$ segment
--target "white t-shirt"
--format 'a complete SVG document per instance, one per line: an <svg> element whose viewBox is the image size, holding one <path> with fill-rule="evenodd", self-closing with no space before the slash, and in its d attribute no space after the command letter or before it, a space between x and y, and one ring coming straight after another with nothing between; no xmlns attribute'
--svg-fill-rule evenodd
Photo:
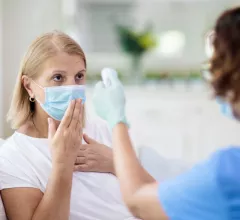
<svg viewBox="0 0 240 220"><path fill-rule="evenodd" d="M0 150L0 179L1 189L20 187L31 187L39 189L44 193L45 191L52 166L49 147L47 139L33 138L17 132L16 132L9 138L8 138ZM70 213L70 220L126 220L135 219L129 212L123 203L117 178L114 175L102 173L93 173L75 172L73 176ZM85 133L99 142L111 147L111 136L105 123L99 120L92 123L88 122L86 124Z"/></svg>

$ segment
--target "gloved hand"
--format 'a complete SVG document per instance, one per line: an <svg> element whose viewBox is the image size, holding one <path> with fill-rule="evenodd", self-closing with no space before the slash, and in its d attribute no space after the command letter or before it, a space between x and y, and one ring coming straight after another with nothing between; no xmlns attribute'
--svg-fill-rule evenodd
<svg viewBox="0 0 240 220"><path fill-rule="evenodd" d="M126 124L128 125L125 113L125 96L123 86L122 84L117 77L116 77L112 75L110 77L109 75L110 85L106 87L102 81L101 81L96 84L93 96L93 104L96 112L98 116L107 121L108 124L111 129L117 124L121 122Z"/></svg>

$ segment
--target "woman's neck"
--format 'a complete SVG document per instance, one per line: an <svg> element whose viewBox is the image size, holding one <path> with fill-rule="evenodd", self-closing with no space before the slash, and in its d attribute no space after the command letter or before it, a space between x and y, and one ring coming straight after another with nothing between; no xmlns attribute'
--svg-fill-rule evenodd
<svg viewBox="0 0 240 220"><path fill-rule="evenodd" d="M44 119L41 117L35 116L34 114L34 116L30 118L32 125L34 129L32 130L35 130L36 136L39 138L48 138L48 126L47 119L48 118Z"/></svg>
<svg viewBox="0 0 240 220"><path fill-rule="evenodd" d="M36 138L48 138L48 130L47 115L35 114L33 116L29 117L28 121L18 129L18 132L22 133L28 136Z"/></svg>

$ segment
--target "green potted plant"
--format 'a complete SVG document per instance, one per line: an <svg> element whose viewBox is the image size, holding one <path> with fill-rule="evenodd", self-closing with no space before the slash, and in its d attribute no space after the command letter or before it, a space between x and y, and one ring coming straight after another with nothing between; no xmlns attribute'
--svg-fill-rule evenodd
<svg viewBox="0 0 240 220"><path fill-rule="evenodd" d="M128 54L131 58L132 62L131 69L131 74L132 81L139 83L143 77L142 74L142 69L141 65L143 54L144 54L151 49L155 47L157 43L154 35L151 28L146 28L145 30L137 32L138 31L133 31L131 27L119 25L118 24L117 29L118 37L120 45L123 51Z"/></svg>

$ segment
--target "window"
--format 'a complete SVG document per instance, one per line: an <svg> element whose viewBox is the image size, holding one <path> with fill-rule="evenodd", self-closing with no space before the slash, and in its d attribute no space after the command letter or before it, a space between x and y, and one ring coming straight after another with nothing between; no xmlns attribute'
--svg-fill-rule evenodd
<svg viewBox="0 0 240 220"><path fill-rule="evenodd" d="M157 49L160 54L165 57L176 57L182 55L185 45L185 36L182 32L174 30L170 30L163 33L159 36L159 45Z"/></svg>
<svg viewBox="0 0 240 220"><path fill-rule="evenodd" d="M116 24L120 23L121 24L130 24L132 21L131 15L133 3L129 2L97 2L89 1L91 2L85 1L84 5L79 5L79 9L84 8L85 14L85 22L87 22L86 28L83 33L85 36L87 43L86 50L89 52L105 52L109 53L116 52L120 51L118 43L117 34L115 30ZM83 31L79 24L78 28L80 33Z"/></svg>

